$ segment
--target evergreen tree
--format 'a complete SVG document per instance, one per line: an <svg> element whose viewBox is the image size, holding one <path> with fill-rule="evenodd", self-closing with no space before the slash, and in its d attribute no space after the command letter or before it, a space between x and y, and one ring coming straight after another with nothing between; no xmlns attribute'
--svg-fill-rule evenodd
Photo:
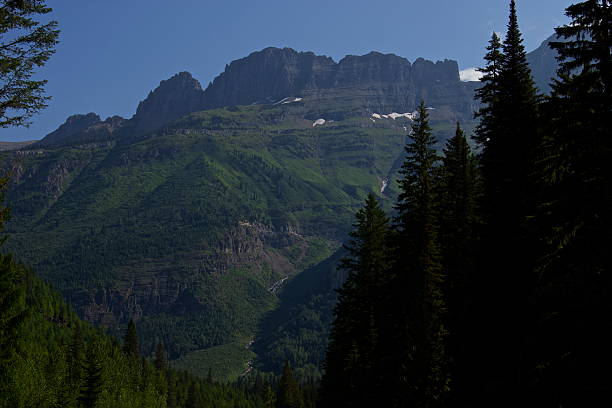
<svg viewBox="0 0 612 408"><path fill-rule="evenodd" d="M34 19L47 14L52 10L46 6L44 1L36 0L2 0L0 4L0 127L27 125L30 117L45 107L48 98L44 96L44 90L45 80L32 80L35 68L43 66L54 52L54 47L58 41L57 22L53 21L43 24Z"/></svg>
<svg viewBox="0 0 612 408"><path fill-rule="evenodd" d="M448 312L446 319L448 329L450 334L448 340L448 353L453 362L452 367L453 399L462 398L456 394L464 390L465 373L471 362L465 355L466 348L471 341L466 319L469 312L470 301L473 296L471 292L477 229L479 226L477 204L479 193L476 161L471 152L463 131L457 122L456 134L448 140L444 149L443 165L441 169L438 199L440 227L439 239L442 252L442 263L447 277L444 287L447 298Z"/></svg>
<svg viewBox="0 0 612 408"><path fill-rule="evenodd" d="M411 142L406 147L407 156L400 171L400 194L398 198L396 225L399 237L398 263L395 280L392 285L394 292L394 310L397 315L393 320L399 324L397 331L398 337L395 349L388 351L394 354L398 364L392 372L398 382L394 405L401 406L442 406L450 382L447 370L447 358L444 345L446 330L443 325L444 301L441 287L443 280L438 243L435 201L435 181L436 165L439 159L435 149L435 140L432 135L426 105L421 101L417 117L412 126Z"/></svg>
<svg viewBox="0 0 612 408"><path fill-rule="evenodd" d="M326 368L321 387L321 405L326 406L365 406L373 404L381 385L380 348L378 341L387 310L385 289L389 280L390 260L389 235L389 222L375 195L370 193L365 202L365 206L357 212L355 229L350 235L352 239L346 247L349 257L342 260L339 267L348 271L348 278L338 293L338 302L335 309L335 319L333 323L325 363Z"/></svg>
<svg viewBox="0 0 612 408"><path fill-rule="evenodd" d="M79 398L78 397L79 406L83 408L94 408L99 397L103 385L102 368L98 357L94 345L88 347L85 363L84 378Z"/></svg>
<svg viewBox="0 0 612 408"><path fill-rule="evenodd" d="M610 0L590 0L576 3L565 9L571 23L556 29L557 35L566 41L550 43L558 53L560 66L551 97L545 105L549 123L544 160L541 167L543 178L549 187L540 207L539 223L549 243L540 266L538 306L539 315L538 348L540 363L538 390L543 403L558 406L596 405L596 401L607 397L612 360L609 312L612 308L612 264L608 254L609 244L612 240L612 140L612 78L611 63L612 41L612 6Z"/></svg>
<svg viewBox="0 0 612 408"><path fill-rule="evenodd" d="M76 388L80 387L83 375L84 359L85 361L84 352L85 350L83 337L80 325L77 324L73 332L73 336L67 354L67 381L72 387Z"/></svg>
<svg viewBox="0 0 612 408"><path fill-rule="evenodd" d="M466 392L483 401L499 395L508 395L510 399L523 400L534 368L532 364L529 347L533 316L531 306L536 277L534 271L536 239L526 222L535 212L537 188L534 182L535 160L538 156L539 143L538 120L538 98L527 61L518 22L515 2L512 0L506 35L502 45L501 66L496 76L485 77L485 84L478 95L484 104L477 139L482 149L480 157L484 191L482 203L484 226L477 264L477 275L470 290L475 306L466 327L474 334L470 353L472 371L466 377L473 388ZM501 56L493 39L488 49L489 68ZM481 326L484 321L489 322L486 327ZM487 392L479 392L484 385Z"/></svg>
<svg viewBox="0 0 612 408"><path fill-rule="evenodd" d="M139 352L139 345L137 332L135 323L134 323L133 319L130 319L124 339L123 351L127 355L133 358L138 358L140 353Z"/></svg>
<svg viewBox="0 0 612 408"><path fill-rule="evenodd" d="M263 396L264 408L275 408L276 406L276 395L273 390L271 385L269 384L268 384L265 389L264 395Z"/></svg>
<svg viewBox="0 0 612 408"><path fill-rule="evenodd" d="M168 408L176 408L178 407L176 386L174 377L173 376L168 378L167 395L166 399L167 407Z"/></svg>
<svg viewBox="0 0 612 408"><path fill-rule="evenodd" d="M475 97L480 100L482 106L475 115L480 120L476 128L476 133L475 140L484 148L495 132L496 127L495 118L496 107L500 97L500 87L499 80L503 61L503 57L501 41L497 34L494 32L487 48L487 53L484 58L486 62L487 66L478 70L482 73L481 81L482 86L476 90Z"/></svg>
<svg viewBox="0 0 612 408"><path fill-rule="evenodd" d="M282 374L278 384L276 404L276 408L303 408L303 402L300 388L298 383L293 374L293 371L287 361L284 366Z"/></svg>
<svg viewBox="0 0 612 408"><path fill-rule="evenodd" d="M167 369L168 363L167 354L164 345L162 341L161 341L157 344L155 354L154 364L157 370L161 371L165 371Z"/></svg>

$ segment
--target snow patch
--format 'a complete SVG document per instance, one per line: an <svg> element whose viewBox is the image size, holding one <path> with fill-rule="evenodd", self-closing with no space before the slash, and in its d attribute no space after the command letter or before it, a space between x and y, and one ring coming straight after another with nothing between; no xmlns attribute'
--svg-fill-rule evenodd
<svg viewBox="0 0 612 408"><path fill-rule="evenodd" d="M372 114L370 119L374 118L379 119L385 118L386 119L392 119L394 120L402 117L410 120L413 121L418 117L418 113L419 112L416 111L408 113L400 113L394 112L387 114L382 114L374 113ZM436 108L430 107L425 108L428 110L433 110Z"/></svg>
<svg viewBox="0 0 612 408"><path fill-rule="evenodd" d="M381 183L380 195L381 194L383 194L388 185L388 179L386 178L384 178Z"/></svg>
<svg viewBox="0 0 612 408"><path fill-rule="evenodd" d="M408 113L401 113L393 112L389 114L382 114L374 113L370 116L373 118L382 119L380 118L392 119L394 120L401 117L404 117L410 120L414 120L415 117L416 119L417 114L416 112Z"/></svg>
<svg viewBox="0 0 612 408"><path fill-rule="evenodd" d="M286 97L275 103L275 105L283 104L287 104L301 101L304 99L300 97Z"/></svg>
<svg viewBox="0 0 612 408"><path fill-rule="evenodd" d="M326 120L321 118L314 121L314 122L312 126L314 127L318 125L324 125L326 122Z"/></svg>

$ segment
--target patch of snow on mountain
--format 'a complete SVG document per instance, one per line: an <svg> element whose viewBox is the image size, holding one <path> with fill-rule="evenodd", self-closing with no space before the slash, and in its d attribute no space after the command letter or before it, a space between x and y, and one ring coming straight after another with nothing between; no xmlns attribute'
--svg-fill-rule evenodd
<svg viewBox="0 0 612 408"><path fill-rule="evenodd" d="M275 105L283 104L287 104L301 101L304 99L300 97L287 97L275 103Z"/></svg>
<svg viewBox="0 0 612 408"><path fill-rule="evenodd" d="M322 119L317 119L313 124L312 126L314 127L318 125L324 125L326 122L326 120L321 118Z"/></svg>
<svg viewBox="0 0 612 408"><path fill-rule="evenodd" d="M385 177L382 181L380 192L380 194L383 194L388 185L388 179L386 178Z"/></svg>
<svg viewBox="0 0 612 408"><path fill-rule="evenodd" d="M417 112L409 113L401 113L393 112L389 114L384 114L382 115L377 113L373 113L371 116L374 118L381 119L381 118L392 119L394 120L401 117L404 117L410 120L415 120L413 119L417 116Z"/></svg>

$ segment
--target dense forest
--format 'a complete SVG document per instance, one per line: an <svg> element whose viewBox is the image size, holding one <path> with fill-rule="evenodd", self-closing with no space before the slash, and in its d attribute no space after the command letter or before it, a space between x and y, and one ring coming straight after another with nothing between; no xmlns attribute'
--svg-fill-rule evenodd
<svg viewBox="0 0 612 408"><path fill-rule="evenodd" d="M612 237L612 146L611 39L612 13L609 0L586 0L565 9L571 23L555 29L560 40L550 45L558 52L560 67L550 95L539 95L530 74L513 0L504 39L494 32L486 50L482 81L475 97L480 101L474 148L458 122L455 134L439 152L430 124L427 105L422 102L414 119L398 182L399 194L392 211L385 211L376 193L369 194L357 217L339 264L348 277L338 291L321 382L306 371L295 373L285 360L280 377L252 371L230 385L172 368L164 342L158 342L154 352L141 350L153 340L139 338L139 327L131 320L121 342L80 319L56 291L8 254L0 251L0 407L190 407L268 407L287 408L332 407L594 406L609 398L612 360L611 339L612 285L608 250ZM2 101L0 126L19 125L45 105L41 82L29 82L26 74L14 96ZM318 353L326 342L314 335L330 318L323 307L336 300L334 294L294 308L317 330L309 331L290 321L279 331L301 331ZM29 15L49 12L42 5L32 10L18 2L3 2L0 28L5 31L15 22L31 29ZM31 71L48 59L57 36L54 23L48 23L35 39L42 52L25 66ZM1 76L14 69L19 58L2 56ZM310 364L317 359L297 347L291 359ZM0 205L0 232L11 213ZM26 109L25 116L9 116L6 107ZM10 179L0 177L0 204ZM273 363L276 370L287 357L280 355ZM15 98L25 95L23 105L16 105ZM1 237L1 246L11 237Z"/></svg>
<svg viewBox="0 0 612 408"><path fill-rule="evenodd" d="M488 46L481 88L476 92L481 104L475 138L479 149L473 154L460 127L439 156L423 103L413 127L399 183L401 191L392 217L384 213L375 195L370 195L358 214L348 249L351 255L341 264L350 274L339 294L320 392L321 407L352 406L595 406L609 399L611 362L609 314L612 306L609 249L611 238L611 86L612 73L610 63L612 10L608 1L589 0L572 5L565 12L572 22L555 30L561 41L550 44L560 55L559 79L553 82L551 96L537 95L526 59L513 0L510 5L510 16L504 41L494 33Z"/></svg>

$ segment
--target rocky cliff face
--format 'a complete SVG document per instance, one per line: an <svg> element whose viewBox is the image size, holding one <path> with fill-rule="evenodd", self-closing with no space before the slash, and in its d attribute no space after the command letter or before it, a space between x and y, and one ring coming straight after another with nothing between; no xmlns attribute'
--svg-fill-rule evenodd
<svg viewBox="0 0 612 408"><path fill-rule="evenodd" d="M435 63L420 58L413 64L404 58L391 54L383 54L374 52L361 56L347 56L337 63L328 57L317 56L310 52L300 52L290 49L268 48L232 63L226 69L204 92L205 106L209 108L236 105L247 105L255 103L272 103L286 97L307 95L326 98L335 97L358 99L362 108L373 111L406 111L415 107L420 97L435 95L443 96L451 95L451 99L465 87L459 80L457 62L447 60ZM435 87L439 92L432 92Z"/></svg>
<svg viewBox="0 0 612 408"><path fill-rule="evenodd" d="M154 90L150 92L146 99L139 103L136 113L131 120L136 131L142 132L146 132L154 130L166 124L187 114L204 109L203 98L203 92L200 83L187 72L181 72L166 80L160 82L160 85Z"/></svg>
<svg viewBox="0 0 612 408"><path fill-rule="evenodd" d="M328 87L333 84L332 80L336 65L330 57L318 56L311 52L298 52L292 49L267 48L259 52L255 52L244 58L232 62L209 86L205 92L205 107L210 108L237 105L247 105L258 102L274 102L285 97L299 93L307 89Z"/></svg>

